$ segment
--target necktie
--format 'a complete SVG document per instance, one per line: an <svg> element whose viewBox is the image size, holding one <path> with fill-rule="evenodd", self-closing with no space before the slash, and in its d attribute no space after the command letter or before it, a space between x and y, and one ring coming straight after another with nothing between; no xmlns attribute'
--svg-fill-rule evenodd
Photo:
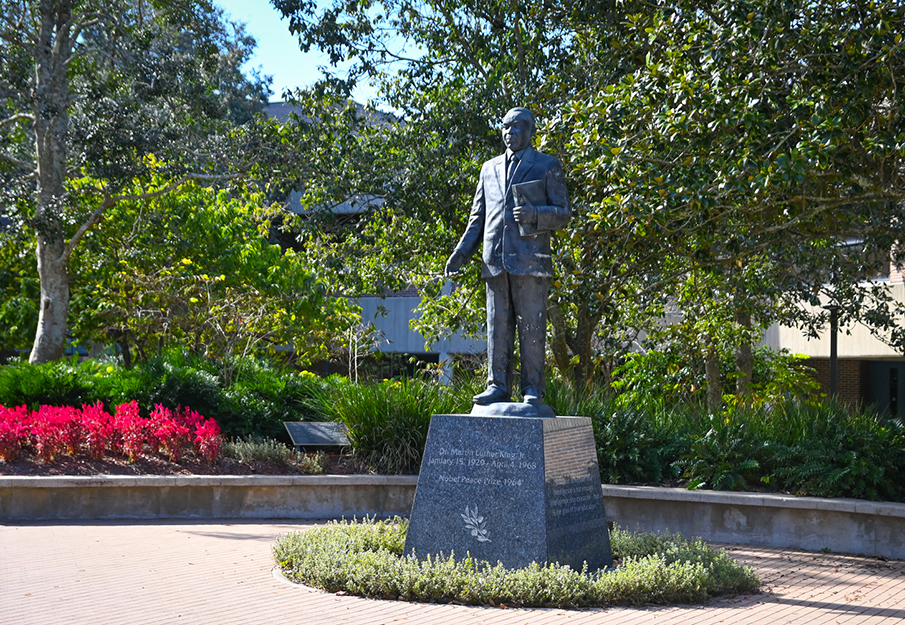
<svg viewBox="0 0 905 625"><path fill-rule="evenodd" d="M518 166L519 160L517 154L512 154L509 159L506 174L507 187L511 185L514 174Z"/></svg>

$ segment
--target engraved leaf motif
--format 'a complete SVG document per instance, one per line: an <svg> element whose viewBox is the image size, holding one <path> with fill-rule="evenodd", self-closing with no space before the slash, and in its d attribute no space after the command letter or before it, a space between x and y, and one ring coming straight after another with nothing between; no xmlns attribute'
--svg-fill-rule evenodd
<svg viewBox="0 0 905 625"><path fill-rule="evenodd" d="M470 530L471 535L476 538L479 542L492 542L487 536L488 532L484 526L484 517L478 515L477 505L472 511L466 504L465 513L460 515L465 522L465 526L466 530Z"/></svg>

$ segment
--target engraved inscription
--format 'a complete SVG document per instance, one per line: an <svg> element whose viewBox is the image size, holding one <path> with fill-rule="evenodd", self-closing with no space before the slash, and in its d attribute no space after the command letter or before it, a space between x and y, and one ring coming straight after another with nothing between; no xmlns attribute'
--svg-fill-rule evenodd
<svg viewBox="0 0 905 625"><path fill-rule="evenodd" d="M491 486L517 488L523 486L523 479L516 474L520 471L537 469L539 463L525 460L525 452L504 450L469 449L453 447L439 447L436 451L436 455L427 460L428 465L448 468L452 471L440 473L436 479L440 482L446 484Z"/></svg>
<svg viewBox="0 0 905 625"><path fill-rule="evenodd" d="M587 479L571 480L563 484L553 484L549 489L550 494L549 509L551 515L557 517L591 511L597 509L598 500L601 496L599 485L590 475Z"/></svg>

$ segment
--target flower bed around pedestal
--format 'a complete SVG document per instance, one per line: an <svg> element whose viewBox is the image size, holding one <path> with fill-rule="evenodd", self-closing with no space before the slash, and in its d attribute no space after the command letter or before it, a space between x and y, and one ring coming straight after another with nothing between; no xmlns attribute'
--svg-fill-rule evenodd
<svg viewBox="0 0 905 625"><path fill-rule="evenodd" d="M451 602L470 605L569 607L689 603L705 601L712 596L756 592L760 582L752 569L741 566L725 552L711 548L700 539L687 540L676 534L632 533L616 528L610 534L616 566L602 571L573 570L566 566L533 564L521 569L507 569L503 566L450 555L424 559L403 553L408 522L398 518L383 522L334 522L303 532L293 532L279 537L273 548L275 560L289 579L332 592L343 592L366 597L424 602Z"/></svg>

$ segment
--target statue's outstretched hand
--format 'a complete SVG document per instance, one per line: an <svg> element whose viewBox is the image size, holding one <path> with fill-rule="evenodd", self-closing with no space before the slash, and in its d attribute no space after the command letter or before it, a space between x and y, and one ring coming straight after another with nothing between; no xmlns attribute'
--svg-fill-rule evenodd
<svg viewBox="0 0 905 625"><path fill-rule="evenodd" d="M449 257L444 270L444 276L451 276L457 273L461 268L465 261L465 257L460 252L456 251Z"/></svg>

